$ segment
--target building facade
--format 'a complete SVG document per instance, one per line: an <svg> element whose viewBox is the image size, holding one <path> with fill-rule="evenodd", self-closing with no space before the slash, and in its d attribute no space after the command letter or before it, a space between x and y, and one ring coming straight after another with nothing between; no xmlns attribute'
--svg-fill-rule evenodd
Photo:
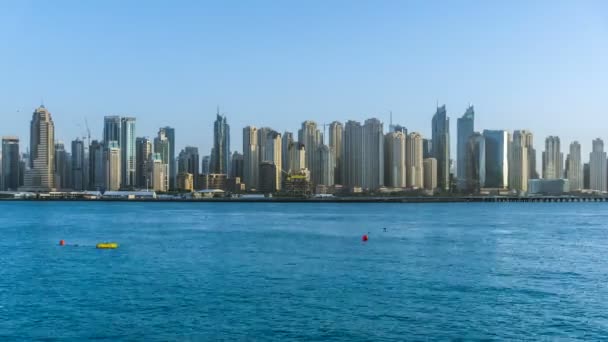
<svg viewBox="0 0 608 342"><path fill-rule="evenodd" d="M219 107L214 124L214 135L213 152L211 156L211 162L210 169L211 173L224 174L229 174L230 162L231 155L230 152L230 128L227 122L227 117L219 114Z"/></svg>
<svg viewBox="0 0 608 342"><path fill-rule="evenodd" d="M85 148L84 143L81 139L77 139L71 142L71 156L72 188L75 190L83 190L87 189L86 174L86 169Z"/></svg>
<svg viewBox="0 0 608 342"><path fill-rule="evenodd" d="M545 150L542 155L543 157L543 166L542 164L543 179L559 179L563 178L563 153L561 152L560 141L559 137L555 136L548 136L545 141Z"/></svg>
<svg viewBox="0 0 608 342"><path fill-rule="evenodd" d="M27 190L38 191L50 191L55 189L55 160L54 137L54 124L50 112L43 106L41 106L34 111L31 122L30 129L30 145L29 168L24 175L24 186Z"/></svg>
<svg viewBox="0 0 608 342"><path fill-rule="evenodd" d="M413 132L407 136L406 145L406 186L412 188L419 189L423 188L424 171L423 164L424 155L423 148L423 139L421 133Z"/></svg>
<svg viewBox="0 0 608 342"><path fill-rule="evenodd" d="M437 162L435 158L427 158L423 160L424 174L424 189L431 191L434 191L438 187L437 174L438 173L437 166Z"/></svg>
<svg viewBox="0 0 608 342"><path fill-rule="evenodd" d="M474 117L475 115L473 106L469 106L462 117L457 119L457 164L456 162L457 169L456 176L458 180L459 189L466 185L466 154L470 138L474 132Z"/></svg>
<svg viewBox="0 0 608 342"><path fill-rule="evenodd" d="M465 161L466 165L465 171L466 185L466 191L469 192L477 193L486 186L486 140L484 136L478 132L475 132L469 139Z"/></svg>
<svg viewBox="0 0 608 342"><path fill-rule="evenodd" d="M248 126L243 129L243 152L244 162L243 179L247 190L255 189L258 187L259 175L259 159L258 132L257 128L252 126Z"/></svg>
<svg viewBox="0 0 608 342"><path fill-rule="evenodd" d="M319 183L320 175L320 168L317 150L320 145L323 144L323 139L321 131L317 128L317 124L313 121L304 121L298 133L298 141L305 146L306 156L306 167L310 172L311 176L311 180L315 185Z"/></svg>
<svg viewBox="0 0 608 342"><path fill-rule="evenodd" d="M437 162L437 175L438 187L446 191L450 189L450 137L449 120L445 105L438 107L432 119L432 154Z"/></svg>
<svg viewBox="0 0 608 342"><path fill-rule="evenodd" d="M2 163L0 185L0 190L7 191L17 191L20 185L20 167L19 138L12 136L2 137L2 157L1 161Z"/></svg>
<svg viewBox="0 0 608 342"><path fill-rule="evenodd" d="M187 146L181 150L178 156L178 178L180 173L188 173L192 175L193 187L194 188L198 189L199 164L199 153L197 147ZM184 189L180 187L183 183L178 185L178 189Z"/></svg>
<svg viewBox="0 0 608 342"><path fill-rule="evenodd" d="M121 150L117 141L109 141L104 151L105 158L104 159L105 183L105 189L108 191L116 191L120 190L121 186Z"/></svg>
<svg viewBox="0 0 608 342"><path fill-rule="evenodd" d="M343 167L342 174L343 185L351 189L362 186L362 174L363 162L362 158L363 152L363 128L359 122L350 120L346 122L344 131L343 148Z"/></svg>
<svg viewBox="0 0 608 342"><path fill-rule="evenodd" d="M486 161L486 166L485 187L503 189L507 189L509 185L509 166L508 162L509 152L509 132L502 130L484 130L483 135L485 139Z"/></svg>
<svg viewBox="0 0 608 342"><path fill-rule="evenodd" d="M377 119L373 118L365 121L363 128L362 151L363 151L362 160L362 182L361 187L370 190L375 190L384 185L384 143L383 124Z"/></svg>
<svg viewBox="0 0 608 342"><path fill-rule="evenodd" d="M89 183L88 188L91 190L100 190L105 188L105 177L104 148L102 143L94 139L89 146Z"/></svg>
<svg viewBox="0 0 608 342"><path fill-rule="evenodd" d="M407 186L406 177L407 174L406 169L406 137L404 133L400 132L390 132L385 135L384 149L385 169L384 167L385 176L384 178L386 187L400 188L404 188Z"/></svg>
<svg viewBox="0 0 608 342"><path fill-rule="evenodd" d="M589 189L604 192L608 190L607 185L608 180L607 159L607 155L604 149L604 143L600 138L593 140L592 145L592 152L590 153L589 172Z"/></svg>
<svg viewBox="0 0 608 342"><path fill-rule="evenodd" d="M319 185L330 186L334 186L335 168L335 159L333 154L333 150L327 145L321 145L317 150L320 168Z"/></svg>
<svg viewBox="0 0 608 342"><path fill-rule="evenodd" d="M513 140L511 146L509 165L509 185L510 189L520 192L527 192L528 188L528 181L529 171L528 158L529 154L527 149L526 138L521 130L515 130L513 136Z"/></svg>
<svg viewBox="0 0 608 342"><path fill-rule="evenodd" d="M153 153L153 146L152 142L149 138L145 137L137 137L136 140L136 179L137 177L136 185L141 189L148 187L151 181L149 177L150 172L149 172L152 153Z"/></svg>
<svg viewBox="0 0 608 342"><path fill-rule="evenodd" d="M335 165L334 180L334 184L343 184L342 178L343 170L342 172L343 166L342 167L343 159L343 145L344 127L341 122L335 121L329 124L329 129L328 144L331 151L334 159L333 164Z"/></svg>
<svg viewBox="0 0 608 342"><path fill-rule="evenodd" d="M136 186L136 171L137 167L136 150L136 119L133 117L123 117L121 120L121 131L120 129L121 138L119 144L121 151L121 187L131 189Z"/></svg>
<svg viewBox="0 0 608 342"><path fill-rule="evenodd" d="M579 142L575 141L570 144L569 148L568 161L566 166L567 172L567 178L569 182L570 191L579 191L583 189L583 168L581 154L581 146Z"/></svg>

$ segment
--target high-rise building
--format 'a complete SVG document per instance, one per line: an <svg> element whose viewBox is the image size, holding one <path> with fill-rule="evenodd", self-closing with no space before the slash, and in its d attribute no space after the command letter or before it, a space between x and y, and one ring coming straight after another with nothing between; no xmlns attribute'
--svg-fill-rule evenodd
<svg viewBox="0 0 608 342"><path fill-rule="evenodd" d="M71 177L71 162L69 153L65 149L64 143L60 141L55 144L55 184L57 188L62 189L71 189L70 175Z"/></svg>
<svg viewBox="0 0 608 342"><path fill-rule="evenodd" d="M211 157L211 173L222 174L229 174L230 160L231 157L230 152L230 130L226 116L219 115L219 107L216 116L216 120L214 124L214 138L213 153Z"/></svg>
<svg viewBox="0 0 608 342"><path fill-rule="evenodd" d="M121 185L122 188L133 188L136 184L136 171L137 167L136 148L136 119L133 117L123 117L121 120L121 138L119 144L121 151L121 176L122 174Z"/></svg>
<svg viewBox="0 0 608 342"><path fill-rule="evenodd" d="M151 183L150 178L149 180L151 157L153 153L153 145L151 140L147 137L137 137L135 142L136 148L136 176L137 180L136 183L137 187L141 189L149 187Z"/></svg>
<svg viewBox="0 0 608 342"><path fill-rule="evenodd" d="M407 136L406 143L406 187L421 189L424 185L423 180L424 176L423 163L423 139L421 133L413 132Z"/></svg>
<svg viewBox="0 0 608 342"><path fill-rule="evenodd" d="M122 139L121 132L121 116L104 116L104 127L103 142L106 148L110 141L116 141L119 145L120 148L121 137Z"/></svg>
<svg viewBox="0 0 608 342"><path fill-rule="evenodd" d="M363 154L363 128L359 122L350 120L346 122L344 131L343 150L343 166L342 175L343 185L351 189L362 186L362 174L363 162L362 158Z"/></svg>
<svg viewBox="0 0 608 342"><path fill-rule="evenodd" d="M323 137L321 131L317 128L317 124L313 121L304 121L301 128L298 133L298 137L299 143L304 144L306 151L306 167L310 171L312 183L316 185L319 184L320 172L318 156L317 150L320 145L323 144Z"/></svg>
<svg viewBox="0 0 608 342"><path fill-rule="evenodd" d="M282 149L282 143L281 134L275 131L271 130L267 130L261 129L259 134L265 133L264 139L260 139L259 142L264 144L264 154L260 163L265 162L274 164L275 179L273 183L276 191L281 189L282 169ZM264 170L268 169L266 167ZM263 168L260 168L261 171Z"/></svg>
<svg viewBox="0 0 608 342"><path fill-rule="evenodd" d="M203 156L201 164L201 174L211 174L210 169L211 156L209 155L205 155L207 156Z"/></svg>
<svg viewBox="0 0 608 342"><path fill-rule="evenodd" d="M474 117L475 115L473 106L469 106L462 117L457 119L457 164L456 162L457 170L456 175L458 180L459 188L465 187L466 182L466 153L469 143L469 138L474 134Z"/></svg>
<svg viewBox="0 0 608 342"><path fill-rule="evenodd" d="M40 106L33 113L30 129L30 144L29 167L24 176L24 189L36 191L50 191L55 188L55 160L54 137L54 124L50 113L44 106Z"/></svg>
<svg viewBox="0 0 608 342"><path fill-rule="evenodd" d="M105 188L105 172L104 153L104 149L103 144L96 140L93 140L90 145L89 150L89 183L88 188L91 190L100 190Z"/></svg>
<svg viewBox="0 0 608 342"><path fill-rule="evenodd" d="M265 161L260 163L260 167L259 174L260 178L259 183L259 191L263 193L273 193L277 190L276 177L276 172L277 174L276 166L273 162L269 161Z"/></svg>
<svg viewBox="0 0 608 342"><path fill-rule="evenodd" d="M363 153L362 158L362 188L370 190L375 190L384 185L384 143L383 124L377 119L373 118L365 121L363 128L363 134L362 149Z"/></svg>
<svg viewBox="0 0 608 342"><path fill-rule="evenodd" d="M159 137L161 134L167 138L169 142L168 153L168 158L169 159L165 160L164 150L161 154L161 158L163 158L163 162L167 163L168 167L168 190L175 188L176 184L176 176L177 172L176 163L176 157L175 148L176 144L175 135L175 129L170 127L164 127L159 130Z"/></svg>
<svg viewBox="0 0 608 342"><path fill-rule="evenodd" d="M287 132L287 131L283 133L282 138L282 165L284 174L288 174L291 163L290 158L290 147L294 142L293 133L291 132Z"/></svg>
<svg viewBox="0 0 608 342"><path fill-rule="evenodd" d="M545 150L542 155L543 157L543 179L559 179L563 178L563 154L560 148L560 141L559 137L555 136L548 136L545 141Z"/></svg>
<svg viewBox="0 0 608 342"><path fill-rule="evenodd" d="M183 191L190 191L190 192L194 190L194 181L193 176L191 173L183 172L178 172L177 179L177 186L178 190Z"/></svg>
<svg viewBox="0 0 608 342"><path fill-rule="evenodd" d="M105 188L106 190L115 191L120 189L121 175L121 153L119 145L117 141L108 141L106 147L104 151L105 159L104 157Z"/></svg>
<svg viewBox="0 0 608 342"><path fill-rule="evenodd" d="M534 147L533 139L533 135L530 131L526 130L520 130L519 133L522 139L524 140L528 155L528 179L535 179L539 178L536 166L536 151Z"/></svg>
<svg viewBox="0 0 608 342"><path fill-rule="evenodd" d="M231 163L232 165L230 169L231 169L230 179L231 178L237 178L241 179L243 178L244 170L244 155L235 151L232 155Z"/></svg>
<svg viewBox="0 0 608 342"><path fill-rule="evenodd" d="M478 132L474 132L472 136L469 139L465 160L466 166L465 170L466 186L466 191L477 193L481 188L485 187L486 179L486 140L484 136Z"/></svg>
<svg viewBox="0 0 608 342"><path fill-rule="evenodd" d="M259 160L258 131L256 127L248 126L243 129L243 151L244 161L243 180L248 190L257 189L259 182Z"/></svg>
<svg viewBox="0 0 608 342"><path fill-rule="evenodd" d="M335 165L334 180L335 184L343 184L342 176L343 172L342 170L343 168L342 164L343 162L343 145L344 127L341 122L335 121L329 125L329 142L328 146L333 154L333 164Z"/></svg>
<svg viewBox="0 0 608 342"><path fill-rule="evenodd" d="M199 173L199 153L197 147L190 146L186 146L178 155L178 175L181 173L188 173L192 175L193 187L198 189Z"/></svg>
<svg viewBox="0 0 608 342"><path fill-rule="evenodd" d="M433 157L432 144L432 140L430 139L423 139L423 143L422 141L423 147L423 159L431 158Z"/></svg>
<svg viewBox="0 0 608 342"><path fill-rule="evenodd" d="M608 190L607 187L608 170L607 167L607 156L605 151L604 153L604 145L603 140L599 139L593 140L592 145L592 151L590 154L589 170L590 174L589 181L589 189L604 192Z"/></svg>
<svg viewBox="0 0 608 342"><path fill-rule="evenodd" d="M149 171L150 175L148 177L151 181L150 185L154 191L161 192L165 192L169 190L169 166L163 159L161 153L153 153L150 158L151 160L149 164Z"/></svg>
<svg viewBox="0 0 608 342"><path fill-rule="evenodd" d="M483 135L485 139L486 163L486 169L485 186L491 188L508 189L509 173L509 166L508 162L509 152L509 132L502 130L484 130Z"/></svg>
<svg viewBox="0 0 608 342"><path fill-rule="evenodd" d="M72 188L75 190L84 190L89 186L86 182L86 172L85 149L84 143L81 139L76 139L71 142L71 154Z"/></svg>
<svg viewBox="0 0 608 342"><path fill-rule="evenodd" d="M435 158L427 158L423 160L424 176L424 189L432 191L436 189L438 185L437 178L437 172L438 174L437 166L437 162Z"/></svg>
<svg viewBox="0 0 608 342"><path fill-rule="evenodd" d="M446 191L450 189L450 139L449 120L445 105L438 107L432 119L432 154L437 162L437 175L438 187Z"/></svg>
<svg viewBox="0 0 608 342"><path fill-rule="evenodd" d="M325 145L320 145L317 151L319 162L320 170L319 185L332 186L334 185L335 169L335 159L333 155L333 150L329 146Z"/></svg>
<svg viewBox="0 0 608 342"><path fill-rule="evenodd" d="M567 173L567 177L569 181L570 191L579 191L583 189L583 170L581 154L581 145L576 140L570 144L568 157L566 165Z"/></svg>
<svg viewBox="0 0 608 342"><path fill-rule="evenodd" d="M20 164L19 143L19 138L12 136L2 137L2 163L0 185L0 190L7 191L7 190L16 191L19 187Z"/></svg>
<svg viewBox="0 0 608 342"><path fill-rule="evenodd" d="M385 155L384 158L385 165L384 169L385 173L384 180L385 185L389 187L402 188L406 187L406 138L405 134L401 132L390 132L385 135L384 150Z"/></svg>
<svg viewBox="0 0 608 342"><path fill-rule="evenodd" d="M259 163L260 163L266 160L267 156L266 150L268 145L267 146L267 141L269 138L270 134L275 131L271 128L269 127L262 127L258 129L258 133L257 135L258 139L258 143L259 153L258 152L259 158Z"/></svg>
<svg viewBox="0 0 608 342"><path fill-rule="evenodd" d="M511 144L511 147L509 163L509 188L521 192L527 192L529 171L528 160L528 151L526 145L526 138L521 130L515 130L513 136L513 140Z"/></svg>
<svg viewBox="0 0 608 342"><path fill-rule="evenodd" d="M305 169L306 161L306 151L304 145L297 142L293 142L289 147L289 158L290 164L288 169L288 173L293 173L298 172L303 169Z"/></svg>
<svg viewBox="0 0 608 342"><path fill-rule="evenodd" d="M590 164L588 163L584 163L583 166L583 188L586 189L590 189Z"/></svg>

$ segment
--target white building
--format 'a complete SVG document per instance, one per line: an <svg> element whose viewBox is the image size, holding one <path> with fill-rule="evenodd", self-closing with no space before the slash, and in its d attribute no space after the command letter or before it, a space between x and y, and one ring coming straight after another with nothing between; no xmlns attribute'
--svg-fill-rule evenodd
<svg viewBox="0 0 608 342"><path fill-rule="evenodd" d="M375 190L384 185L384 145L383 124L377 119L373 118L365 121L362 131L363 132L362 147L362 182L361 187L364 189Z"/></svg>
<svg viewBox="0 0 608 342"><path fill-rule="evenodd" d="M243 174L244 182L248 190L255 189L258 187L259 181L259 157L258 134L257 128L252 126L248 126L243 129L243 143L244 165L244 169Z"/></svg>
<svg viewBox="0 0 608 342"><path fill-rule="evenodd" d="M406 145L406 186L414 188L423 188L424 184L423 181L424 177L423 158L423 139L421 133L413 132L407 136Z"/></svg>
<svg viewBox="0 0 608 342"><path fill-rule="evenodd" d="M509 188L521 192L527 192L528 188L529 165L527 144L526 143L526 136L520 130L516 130L513 135L513 139L511 146L509 165Z"/></svg>
<svg viewBox="0 0 608 342"><path fill-rule="evenodd" d="M589 166L590 172L590 189L603 192L607 191L607 155L604 151L604 145L603 140L599 139L593 140L592 147L592 151L590 154L590 162Z"/></svg>
<svg viewBox="0 0 608 342"><path fill-rule="evenodd" d="M402 188L406 187L406 137L404 133L400 132L390 132L385 135L385 147L384 145L385 153L385 185L389 187Z"/></svg>
<svg viewBox="0 0 608 342"><path fill-rule="evenodd" d="M121 150L119 146L117 141L109 141L104 151L104 164L105 186L106 190L119 190L121 186Z"/></svg>
<svg viewBox="0 0 608 342"><path fill-rule="evenodd" d="M560 141L559 137L555 136L548 136L545 141L545 150L543 153L543 179L559 179L563 178L563 154L560 147Z"/></svg>
<svg viewBox="0 0 608 342"><path fill-rule="evenodd" d="M569 150L568 161L568 165L566 165L567 171L568 180L569 180L570 191L580 191L583 187L583 170L581 154L581 146L576 140L570 144Z"/></svg>

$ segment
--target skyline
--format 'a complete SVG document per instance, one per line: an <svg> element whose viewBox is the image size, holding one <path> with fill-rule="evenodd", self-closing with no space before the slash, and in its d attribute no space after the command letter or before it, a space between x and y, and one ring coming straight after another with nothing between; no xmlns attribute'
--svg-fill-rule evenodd
<svg viewBox="0 0 608 342"><path fill-rule="evenodd" d="M430 138L430 121L437 103L446 105L452 132L470 102L475 106L477 127L488 129L530 129L536 136L537 161L544 137L555 135L561 138L563 152L574 139L581 143L583 157L591 152L591 141L598 137L607 140L603 90L608 88L608 42L608 4L598 1L580 3L552 2L496 4L470 3L452 5L387 3L381 9L371 5L341 2L300 5L265 2L258 10L253 5L182 3L178 7L160 4L144 8L134 3L81 4L74 2L47 3L37 2L3 3L0 18L0 47L6 62L0 64L0 114L4 119L0 134L27 137L30 114L42 100L54 113L57 140L68 143L85 132L84 122L87 118L94 138L101 139L102 117L112 115L138 117L138 135L153 138L159 127L170 126L176 128L176 151L190 144L207 156L213 144L213 120L218 103L233 129L232 146L242 146L240 130L248 125L295 133L303 120L312 120L321 125L335 120L345 123L349 118L362 122L374 116L387 126L391 110L394 122ZM456 151L456 134L451 133L450 150ZM37 18L54 18L51 27Z"/></svg>

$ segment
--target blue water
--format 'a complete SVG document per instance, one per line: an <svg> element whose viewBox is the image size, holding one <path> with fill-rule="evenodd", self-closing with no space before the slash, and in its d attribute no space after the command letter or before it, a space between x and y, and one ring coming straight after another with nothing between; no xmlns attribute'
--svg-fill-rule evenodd
<svg viewBox="0 0 608 342"><path fill-rule="evenodd" d="M608 338L608 205L599 203L407 204L119 203L1 202L0 207L0 341L71 339L214 341L218 340L267 341L381 341L467 339L572 339L599 340ZM98 241L115 241L121 244L118 250L98 250L93 247ZM57 247L59 239L80 247ZM361 243L361 235L369 231L369 242Z"/></svg>

